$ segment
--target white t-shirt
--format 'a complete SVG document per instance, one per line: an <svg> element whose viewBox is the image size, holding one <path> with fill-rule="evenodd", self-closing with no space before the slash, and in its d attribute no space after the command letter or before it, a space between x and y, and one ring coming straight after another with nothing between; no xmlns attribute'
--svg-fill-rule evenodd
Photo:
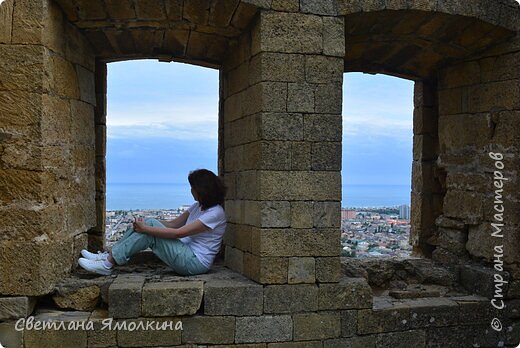
<svg viewBox="0 0 520 348"><path fill-rule="evenodd" d="M224 210L221 205L216 205L203 211L201 211L199 202L196 202L188 208L189 215L186 224L187 225L199 219L203 224L209 228L207 231L198 233L190 236L179 238L179 239L190 247L199 261L208 268L210 268L216 255L219 251L225 229L227 224Z"/></svg>

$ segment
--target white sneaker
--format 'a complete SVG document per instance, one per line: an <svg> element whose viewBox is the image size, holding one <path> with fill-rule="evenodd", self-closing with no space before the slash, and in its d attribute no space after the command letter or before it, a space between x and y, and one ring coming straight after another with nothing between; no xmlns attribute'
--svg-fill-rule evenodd
<svg viewBox="0 0 520 348"><path fill-rule="evenodd" d="M84 269L88 271L103 275L111 275L112 271L112 268L107 268L104 264L104 260L89 260L85 258L80 258L78 261L79 265Z"/></svg>
<svg viewBox="0 0 520 348"><path fill-rule="evenodd" d="M106 260L108 257L109 253L105 251L105 252L98 251L97 253L92 253L85 249L81 250L81 255L85 258L89 260L99 261L100 260Z"/></svg>

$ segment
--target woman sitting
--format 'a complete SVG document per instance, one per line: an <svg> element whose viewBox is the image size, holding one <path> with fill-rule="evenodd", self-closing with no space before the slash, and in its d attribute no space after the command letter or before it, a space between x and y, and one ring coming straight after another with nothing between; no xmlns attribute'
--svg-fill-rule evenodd
<svg viewBox="0 0 520 348"><path fill-rule="evenodd" d="M211 268L215 257L219 251L226 226L226 218L223 206L226 189L221 179L212 172L204 168L190 172L188 177L193 197L196 202L192 205L178 217L170 221L161 221L152 218L138 219L127 230L119 241L112 248L111 252L104 252L92 253L84 249L80 252L83 257L79 259L79 265L86 270L103 275L111 275L114 265L122 265L127 263L132 255L142 250L149 248L164 262L180 275L193 275L205 273Z"/></svg>

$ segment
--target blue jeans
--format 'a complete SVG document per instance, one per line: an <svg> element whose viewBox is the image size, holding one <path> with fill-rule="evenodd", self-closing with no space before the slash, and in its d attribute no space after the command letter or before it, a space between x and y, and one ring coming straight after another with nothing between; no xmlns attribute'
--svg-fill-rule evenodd
<svg viewBox="0 0 520 348"><path fill-rule="evenodd" d="M169 266L177 273L183 275L193 275L205 273L209 270L198 259L189 246L185 244L178 239L169 239L152 236L142 233L136 232L131 225L119 241L112 247L112 255L117 264L121 265L125 264L129 261L131 256L140 251L149 248L164 262ZM145 218L145 225L166 228L159 220L151 218Z"/></svg>

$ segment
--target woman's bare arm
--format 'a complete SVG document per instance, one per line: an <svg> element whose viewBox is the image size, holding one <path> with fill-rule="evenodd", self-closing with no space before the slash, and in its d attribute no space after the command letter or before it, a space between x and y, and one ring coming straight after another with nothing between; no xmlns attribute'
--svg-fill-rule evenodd
<svg viewBox="0 0 520 348"><path fill-rule="evenodd" d="M187 225L185 225L179 228L160 228L142 225L141 227L137 227L136 231L142 233L158 237L174 239L188 236L203 232L208 230L208 227L201 222L199 219Z"/></svg>
<svg viewBox="0 0 520 348"><path fill-rule="evenodd" d="M179 228L185 225L189 215L189 212L186 210L179 216L172 220L160 220L161 223L165 226L169 228Z"/></svg>

